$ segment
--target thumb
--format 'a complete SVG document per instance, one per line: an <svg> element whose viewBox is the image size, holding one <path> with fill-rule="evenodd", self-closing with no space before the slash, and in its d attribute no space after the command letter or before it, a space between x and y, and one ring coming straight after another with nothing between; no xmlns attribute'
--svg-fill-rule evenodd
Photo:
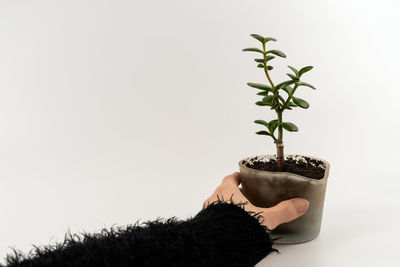
<svg viewBox="0 0 400 267"><path fill-rule="evenodd" d="M264 212L265 217L267 225L271 230L275 228L279 225L283 223L289 222L305 214L309 206L309 202L305 199L297 198L286 200L281 202L275 206L270 208L267 208Z"/></svg>

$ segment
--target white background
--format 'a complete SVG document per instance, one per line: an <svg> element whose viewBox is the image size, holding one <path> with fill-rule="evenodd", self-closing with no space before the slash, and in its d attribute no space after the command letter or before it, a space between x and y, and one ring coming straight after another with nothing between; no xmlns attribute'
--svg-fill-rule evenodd
<svg viewBox="0 0 400 267"><path fill-rule="evenodd" d="M285 134L286 152L320 157L331 163L322 231L319 238L306 244L278 247L283 253L267 257L258 266L400 266L396 242L399 238L399 171L400 89L398 79L400 75L399 2L395 0L363 1L336 0L332 1L190 1L186 0L152 1L0 1L0 258L11 251L11 246L28 252L32 244L41 245L63 240L65 232L95 231L107 227L162 217L176 216L183 218L194 215L224 176L238 170L237 162L247 156L274 153L274 144L268 139L253 133L260 129L252 120L275 118L269 110L254 105L257 90L245 86L246 81L264 82L265 78L253 61L255 55L241 52L242 48L259 45L249 34L254 33L278 38L270 47L286 52L288 58L274 60L273 80L284 80L287 65L316 67L304 78L318 88L317 92L305 87L298 94L311 104L310 109L285 112L284 118L298 125L300 132Z"/></svg>

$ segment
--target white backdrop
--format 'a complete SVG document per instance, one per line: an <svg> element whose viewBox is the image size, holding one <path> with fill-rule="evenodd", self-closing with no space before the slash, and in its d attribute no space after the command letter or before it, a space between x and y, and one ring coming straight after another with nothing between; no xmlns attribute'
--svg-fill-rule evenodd
<svg viewBox="0 0 400 267"><path fill-rule="evenodd" d="M398 33L400 4L397 0L361 1L340 0L328 1L190 1L186 0L106 1L12 1L0 1L0 258L15 247L27 252L33 243L39 245L63 240L65 232L95 231L105 227L170 216L186 217L194 215L224 176L238 169L237 162L246 156L274 153L274 145L269 139L253 134L261 128L251 122L256 119L272 119L274 114L254 104L257 90L246 87L245 82L263 82L265 78L255 66L252 54L240 52L242 48L259 45L248 34L255 33L278 38L272 47L284 51L289 57L275 60L272 76L275 81L283 79L287 65L316 67L304 77L319 90L302 89L299 95L310 103L310 109L286 112L285 118L299 126L300 132L285 134L286 152L320 157L331 163L322 232L319 238L306 244L278 247L282 253L265 258L258 266L400 266L394 241L400 237L399 222L399 117L400 37Z"/></svg>

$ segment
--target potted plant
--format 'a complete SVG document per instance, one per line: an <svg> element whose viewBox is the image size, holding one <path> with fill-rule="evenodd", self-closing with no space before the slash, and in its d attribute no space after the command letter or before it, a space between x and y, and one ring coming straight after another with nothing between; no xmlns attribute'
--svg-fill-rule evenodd
<svg viewBox="0 0 400 267"><path fill-rule="evenodd" d="M270 63L275 57L287 58L285 54L279 50L269 49L269 45L277 39L270 37L263 37L256 34L250 35L260 42L262 48L247 48L242 50L248 52L254 52L260 56L255 59L257 67L261 69L266 77L267 83L246 83L250 87L260 90L257 94L263 98L254 104L269 109L275 113L276 117L270 121L260 120L253 121L263 126L263 130L256 132L256 134L271 138L276 145L276 155L262 155L246 158L239 162L240 173L243 193L254 205L262 207L271 207L286 199L300 197L309 200L309 208L307 213L294 221L283 224L271 231L273 237L279 237L276 243L297 243L309 241L317 237L320 231L327 179L329 172L329 163L319 158L299 155L290 155L285 158L283 137L284 131L297 132L299 128L293 123L284 121L283 112L298 108L308 109L309 105L306 100L297 97L296 93L305 87L316 89L313 85L302 81L304 75L314 67L308 66L298 69L288 66L291 71L288 75L290 79L276 84L271 80L270 72L273 68Z"/></svg>

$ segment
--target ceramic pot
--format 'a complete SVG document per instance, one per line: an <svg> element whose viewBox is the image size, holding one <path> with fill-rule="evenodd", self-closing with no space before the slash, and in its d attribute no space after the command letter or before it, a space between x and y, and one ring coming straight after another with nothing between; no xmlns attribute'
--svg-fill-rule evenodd
<svg viewBox="0 0 400 267"><path fill-rule="evenodd" d="M319 234L321 226L325 195L326 188L329 171L329 163L321 159L313 157L308 157L322 161L325 168L325 173L322 179L318 180L287 172L273 172L256 170L245 166L245 164L252 161L256 157L250 157L240 161L239 165L242 188L242 192L252 204L261 207L271 207L284 200L298 197L307 199L309 202L309 208L306 214L291 222L282 224L270 232L273 238L281 238L275 242L281 244L301 243L315 239ZM259 155L256 160L269 160L274 155ZM302 157L297 155L292 157Z"/></svg>

